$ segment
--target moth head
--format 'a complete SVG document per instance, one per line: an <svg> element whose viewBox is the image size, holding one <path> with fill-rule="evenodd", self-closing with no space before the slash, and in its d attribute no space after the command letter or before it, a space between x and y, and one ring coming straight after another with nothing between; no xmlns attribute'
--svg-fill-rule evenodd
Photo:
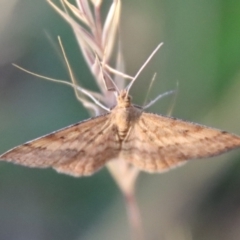
<svg viewBox="0 0 240 240"><path fill-rule="evenodd" d="M121 90L117 96L117 106L120 107L126 108L131 106L131 103L132 97L129 95L127 90L122 90L122 92Z"/></svg>

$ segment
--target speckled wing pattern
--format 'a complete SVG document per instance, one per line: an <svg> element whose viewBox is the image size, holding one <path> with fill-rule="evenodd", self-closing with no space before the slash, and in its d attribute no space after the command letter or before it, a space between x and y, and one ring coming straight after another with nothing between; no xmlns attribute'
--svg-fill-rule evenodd
<svg viewBox="0 0 240 240"><path fill-rule="evenodd" d="M111 123L109 120L109 113L98 117L87 120L60 130L26 143L11 150L0 156L0 159L30 167L37 167L41 168L52 167L57 170L57 171L75 176L79 176L90 175L101 168L106 162L118 156L120 148L120 144L117 138L116 128Z"/></svg>
<svg viewBox="0 0 240 240"><path fill-rule="evenodd" d="M113 121L111 113L87 120L26 143L11 150L0 156L0 160L4 160L30 167L37 167L42 168L51 167L55 169L59 172L75 176L85 176L90 175L104 166L106 162L115 159L121 159L144 171L153 172L162 172L179 165L191 159L209 157L220 154L224 152L240 146L240 137L226 132L173 118L143 112L135 119L130 119L130 124L127 134L124 139L120 140L119 136L118 123Z"/></svg>
<svg viewBox="0 0 240 240"><path fill-rule="evenodd" d="M136 124L132 126L125 141L122 143L122 147L120 157L144 171L155 172L159 172L167 170L191 159L209 157L220 154L224 152L240 146L240 139L238 136L219 130L207 127L173 118L147 113L142 113Z"/></svg>

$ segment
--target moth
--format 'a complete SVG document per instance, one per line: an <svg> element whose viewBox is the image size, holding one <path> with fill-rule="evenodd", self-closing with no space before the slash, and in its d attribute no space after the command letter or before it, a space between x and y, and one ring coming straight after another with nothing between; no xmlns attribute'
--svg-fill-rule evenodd
<svg viewBox="0 0 240 240"><path fill-rule="evenodd" d="M129 95L129 89L118 91L117 98L117 104L109 113L83 121L16 147L1 155L0 160L14 163L30 167L45 168L51 167L59 172L78 177L90 175L94 173L104 166L107 162L120 159L144 171L153 173L165 171L189 160L209 157L221 154L232 149L240 147L240 137L227 132L174 118L144 112L143 109L134 106Z"/></svg>

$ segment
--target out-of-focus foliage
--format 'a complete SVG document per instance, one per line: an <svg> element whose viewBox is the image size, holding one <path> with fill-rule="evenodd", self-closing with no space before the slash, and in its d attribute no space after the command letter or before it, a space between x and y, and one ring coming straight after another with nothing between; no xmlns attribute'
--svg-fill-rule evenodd
<svg viewBox="0 0 240 240"><path fill-rule="evenodd" d="M134 74L159 42L163 41L164 45L133 87L131 92L137 105L144 102L143 94L154 72L158 73L156 81L150 95L150 99L158 94L175 87L179 83L178 94L173 113L177 117L226 130L240 135L240 1L175 1L171 0L145 1L123 1L123 11L121 29L121 35L127 73ZM57 36L60 35L75 74L85 88L97 89L82 57L70 28L45 1L7 0L0 2L0 153L24 142L89 117L85 109L76 101L73 92L70 88L33 77L13 67L10 63L15 63L34 72L61 79L69 79L57 42ZM61 239L129 239L128 227L121 195L109 174L104 170L91 177L78 179L58 174L51 170L37 170L0 163L0 239L37 239L42 240ZM142 213L147 239L201 240L239 239L240 205L240 152L238 150L212 159L192 161L183 167L161 175L141 174L137 188L137 195ZM166 114L173 98L169 97L151 107L152 112Z"/></svg>

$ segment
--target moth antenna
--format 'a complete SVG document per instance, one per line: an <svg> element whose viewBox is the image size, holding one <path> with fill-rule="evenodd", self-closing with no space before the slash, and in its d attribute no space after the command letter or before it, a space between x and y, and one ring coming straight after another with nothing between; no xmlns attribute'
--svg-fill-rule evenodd
<svg viewBox="0 0 240 240"><path fill-rule="evenodd" d="M159 100L162 99L162 98L175 93L176 91L177 90L173 90L166 92L157 96L156 98L151 101L146 105L143 107L144 110L150 107L154 104Z"/></svg>
<svg viewBox="0 0 240 240"><path fill-rule="evenodd" d="M157 73L154 73L154 74L149 85L145 98L143 105L144 107L146 104L146 102L148 98L150 91L152 88L154 82L156 78Z"/></svg>
<svg viewBox="0 0 240 240"><path fill-rule="evenodd" d="M130 89L135 81L136 81L137 78L145 67L156 53L163 44L163 42L159 44L151 54L141 67L138 71L136 75L135 75L133 79L126 88L127 93L129 93Z"/></svg>
<svg viewBox="0 0 240 240"><path fill-rule="evenodd" d="M94 103L103 109L108 112L110 112L110 109L106 107L101 103L88 91L80 87L79 88L75 87L78 86L76 81L75 79L72 71L68 60L64 49L61 40L59 36L58 37L59 43L65 60L68 70L70 77L74 87L74 91L77 99L82 102L82 98L78 95L78 91L82 92L84 94L89 97L89 98L93 100Z"/></svg>

